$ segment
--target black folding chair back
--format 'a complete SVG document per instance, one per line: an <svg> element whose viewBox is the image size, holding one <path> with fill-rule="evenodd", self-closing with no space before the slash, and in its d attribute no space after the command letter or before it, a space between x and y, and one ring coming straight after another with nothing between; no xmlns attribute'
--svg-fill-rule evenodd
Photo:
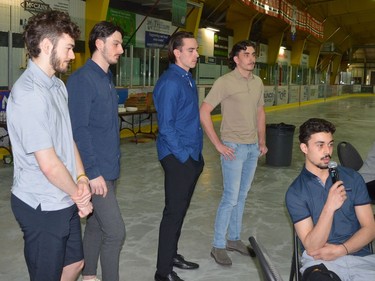
<svg viewBox="0 0 375 281"><path fill-rule="evenodd" d="M300 263L300 249L299 244L300 242L296 232L295 231L293 227L293 251L291 268L290 273L289 281L294 281L292 280L298 281L302 280L302 277L299 269L300 269L301 264Z"/></svg>
<svg viewBox="0 0 375 281"><path fill-rule="evenodd" d="M289 281L293 281L293 280L297 281L301 281L302 280L302 276L300 272L301 263L300 262L300 257L301 253L300 248L301 243L296 232L293 227L293 252L290 272ZM369 243L369 248L372 253L374 253L373 251L373 247L372 243Z"/></svg>
<svg viewBox="0 0 375 281"><path fill-rule="evenodd" d="M351 168L357 171L361 168L363 164L363 160L361 156L355 148L355 147L348 142L342 141L344 142L340 142L337 146L337 152L340 163L342 166Z"/></svg>
<svg viewBox="0 0 375 281"><path fill-rule="evenodd" d="M249 241L255 253L261 267L263 277L265 281L283 281L282 277L281 276L276 268L272 262L269 256L261 244L257 241L255 237L251 236L250 238L249 236Z"/></svg>

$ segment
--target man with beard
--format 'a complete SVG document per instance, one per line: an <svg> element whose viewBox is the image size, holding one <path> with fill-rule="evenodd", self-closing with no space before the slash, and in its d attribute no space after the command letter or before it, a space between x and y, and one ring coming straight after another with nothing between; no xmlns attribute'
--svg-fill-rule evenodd
<svg viewBox="0 0 375 281"><path fill-rule="evenodd" d="M326 120L317 118L311 118L301 125L299 134L300 148L305 156L305 164L299 176L293 181L286 194L286 204L296 232L304 248L301 260L302 264L301 273L304 273L303 280L338 280L336 279L323 279L327 272L332 276L336 274L343 281L375 280L375 255L371 254L368 245L375 237L375 224L369 196L363 179L360 174L352 169L338 166L337 171L340 179L335 182L330 176L328 165L333 152L335 126Z"/></svg>
<svg viewBox="0 0 375 281"><path fill-rule="evenodd" d="M96 24L91 31L89 37L89 46L91 57L84 66L71 75L67 83L69 98L69 108L72 122L73 134L79 150L91 188L94 211L92 215L88 217L84 233L83 244L85 260L85 266L83 270L83 280L96 280L98 260L100 255L102 275L103 281L119 281L119 257L125 237L125 227L116 197L116 184L120 171L120 141L118 121L118 111L117 94L109 66L117 63L122 53L123 32L121 28L109 22L102 21Z"/></svg>
<svg viewBox="0 0 375 281"><path fill-rule="evenodd" d="M31 17L25 27L24 38L30 58L27 68L14 85L7 106L8 128L11 141L14 160L14 180L12 188L11 203L13 212L24 234L24 253L31 280L45 281L76 280L83 266L83 258L80 219L92 212L91 196L87 179L84 175L84 169L76 146L73 139L67 101L67 93L64 83L55 76L55 72L66 73L70 61L75 57L73 52L74 40L78 38L80 33L77 25L72 23L68 15L62 12L51 11Z"/></svg>
<svg viewBox="0 0 375 281"><path fill-rule="evenodd" d="M200 110L200 118L205 131L210 140L220 154L224 188L221 200L217 212L214 229L213 247L210 254L219 265L230 266L232 262L226 251L236 251L243 255L250 255L247 247L241 240L242 219L246 200L256 170L258 158L268 152L265 142L265 131L264 88L262 80L253 73L256 61L255 45L249 41L240 41L233 46L229 59L229 67L233 70L217 79L202 104ZM223 119L221 125L221 139L216 135L210 113L219 104L221 104L221 112Z"/></svg>

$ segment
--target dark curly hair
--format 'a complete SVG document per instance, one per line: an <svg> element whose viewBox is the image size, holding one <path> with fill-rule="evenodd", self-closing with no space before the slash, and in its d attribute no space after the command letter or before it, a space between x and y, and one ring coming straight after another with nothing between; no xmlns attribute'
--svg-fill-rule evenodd
<svg viewBox="0 0 375 281"><path fill-rule="evenodd" d="M310 118L300 126L299 131L299 139L300 143L303 143L307 145L308 142L313 134L322 132L334 134L336 130L335 126L330 122L324 119L316 118Z"/></svg>
<svg viewBox="0 0 375 281"><path fill-rule="evenodd" d="M248 40L244 40L237 43L233 46L231 51L229 55L229 65L228 63L229 68L233 70L236 68L236 64L234 60L234 57L239 55L238 54L243 50L244 52L247 48L248 47L254 47L252 48L256 49L256 44Z"/></svg>
<svg viewBox="0 0 375 281"><path fill-rule="evenodd" d="M183 39L188 38L195 38L193 34L194 33L183 31L179 31L181 32L177 32L171 36L168 42L168 58L170 63L175 63L176 61L175 55L174 54L174 50L176 49L181 50L181 49L183 45Z"/></svg>
<svg viewBox="0 0 375 281"><path fill-rule="evenodd" d="M105 41L106 38L110 36L117 31L121 34L122 38L124 36L124 32L121 27L110 22L106 21L101 21L94 26L90 33L89 38L89 46L90 54L92 55L97 49L96 45L95 43L97 39L101 39L101 40Z"/></svg>
<svg viewBox="0 0 375 281"><path fill-rule="evenodd" d="M67 34L75 40L79 38L80 32L78 25L72 22L68 14L60 11L49 11L32 16L29 19L25 27L24 31L23 36L29 56L33 58L38 57L41 51L39 45L46 37L50 40L55 47L58 41L58 40L63 33Z"/></svg>

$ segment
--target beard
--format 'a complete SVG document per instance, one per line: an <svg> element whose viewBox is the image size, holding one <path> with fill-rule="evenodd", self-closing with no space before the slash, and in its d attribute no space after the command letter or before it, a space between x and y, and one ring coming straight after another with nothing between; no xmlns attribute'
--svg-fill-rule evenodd
<svg viewBox="0 0 375 281"><path fill-rule="evenodd" d="M321 169L328 169L328 164L324 164L318 163L319 164L315 164L315 166ZM321 160L327 159L325 158L331 159L331 155L328 154L321 158Z"/></svg>
<svg viewBox="0 0 375 281"><path fill-rule="evenodd" d="M50 63L52 67L56 72L61 73L66 73L68 69L68 64L69 66L68 62L64 68L63 63L63 62L57 55L56 49L54 48L53 48L50 59Z"/></svg>
<svg viewBox="0 0 375 281"><path fill-rule="evenodd" d="M322 170L328 169L328 165L320 164L315 164L316 167Z"/></svg>
<svg viewBox="0 0 375 281"><path fill-rule="evenodd" d="M108 49L106 45L105 45L103 50L101 54L107 64L112 65L117 64L119 60L119 56L111 55L110 56L110 51Z"/></svg>

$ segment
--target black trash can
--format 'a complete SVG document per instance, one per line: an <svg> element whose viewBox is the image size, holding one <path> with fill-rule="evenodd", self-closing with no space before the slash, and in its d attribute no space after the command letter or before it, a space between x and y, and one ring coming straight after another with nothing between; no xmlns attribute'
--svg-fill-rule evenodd
<svg viewBox="0 0 375 281"><path fill-rule="evenodd" d="M266 156L266 164L273 166L290 166L292 158L293 138L295 129L294 125L281 123L279 124L266 124L266 145L268 149Z"/></svg>

